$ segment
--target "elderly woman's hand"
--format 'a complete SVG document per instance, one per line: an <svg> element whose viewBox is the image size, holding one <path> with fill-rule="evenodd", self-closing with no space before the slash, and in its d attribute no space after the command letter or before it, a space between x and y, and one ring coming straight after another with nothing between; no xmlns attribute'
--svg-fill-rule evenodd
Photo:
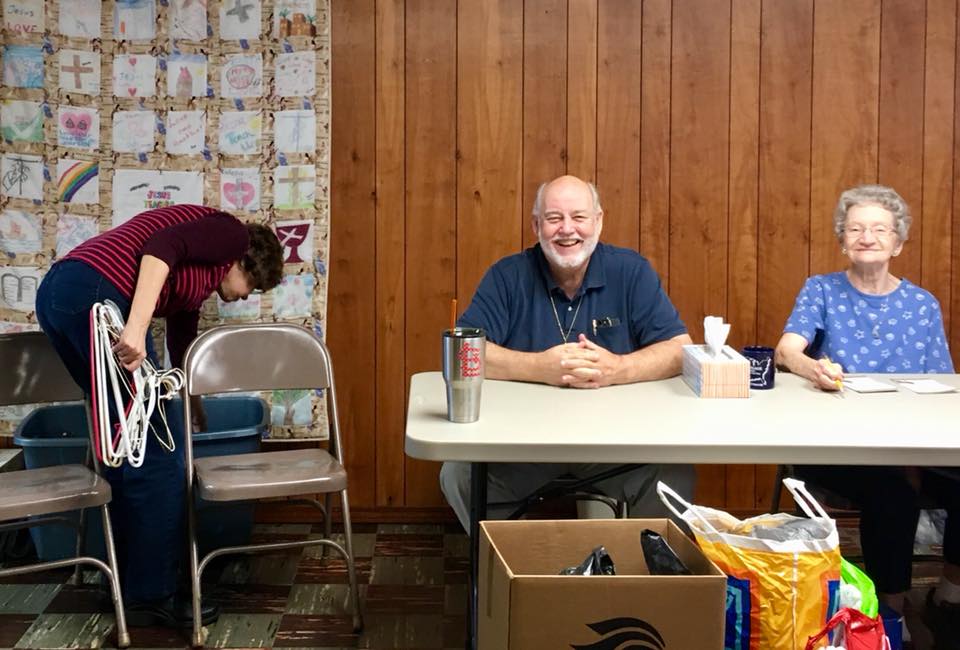
<svg viewBox="0 0 960 650"><path fill-rule="evenodd" d="M843 371L841 366L826 359L820 359L816 364L814 368L815 372L815 382L820 389L827 391L836 391L842 389Z"/></svg>

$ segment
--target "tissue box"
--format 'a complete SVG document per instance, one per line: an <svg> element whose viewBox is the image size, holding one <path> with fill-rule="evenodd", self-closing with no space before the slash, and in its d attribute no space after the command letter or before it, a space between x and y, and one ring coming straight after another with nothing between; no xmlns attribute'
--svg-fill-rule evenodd
<svg viewBox="0 0 960 650"><path fill-rule="evenodd" d="M750 381L750 361L728 345L724 346L718 356L714 357L706 345L684 345L683 353L682 378L699 397L717 398L740 397L749 397Z"/></svg>

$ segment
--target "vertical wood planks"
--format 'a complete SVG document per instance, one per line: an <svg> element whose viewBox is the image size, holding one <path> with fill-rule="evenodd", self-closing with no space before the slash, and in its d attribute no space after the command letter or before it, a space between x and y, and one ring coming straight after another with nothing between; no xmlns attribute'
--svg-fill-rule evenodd
<svg viewBox="0 0 960 650"><path fill-rule="evenodd" d="M605 215L602 238L605 242L637 250L639 242L639 176L640 142L641 3L627 0L598 0L597 153L597 182Z"/></svg>
<svg viewBox="0 0 960 650"><path fill-rule="evenodd" d="M727 272L728 282L727 308L724 317L732 324L729 344L738 349L757 342L757 304L758 204L760 43L761 0L736 0L731 5L730 48L730 164L728 180L729 227ZM731 508L751 508L755 506L756 472L753 465L727 465L724 505Z"/></svg>
<svg viewBox="0 0 960 650"><path fill-rule="evenodd" d="M371 506L375 500L375 412L369 408L368 389L376 385L375 364L375 304L372 299L376 294L375 259L376 208L375 130L368 127L375 121L375 17L373 0L364 0L347 6L332 2L333 63L331 182L330 294L328 310L328 338L337 379L338 407L345 442L346 462L351 478L351 503L358 507Z"/></svg>
<svg viewBox="0 0 960 650"><path fill-rule="evenodd" d="M448 326L449 302L456 294L456 174L457 76L456 61L457 9L455 3L426 0L406 0L405 128L406 160L406 260L405 296L406 302L406 375L440 368L440 339L442 330ZM438 464L405 457L405 462L406 506L422 506L443 503L437 480ZM384 386L383 390L401 390L401 386ZM403 428L403 421L393 425ZM410 386L408 378L402 388Z"/></svg>
<svg viewBox="0 0 960 650"><path fill-rule="evenodd" d="M894 188L907 202L915 217L919 217L922 207L923 159L923 125L922 98L924 94L924 81L925 5L911 0L884 0L882 8L880 72L878 182ZM899 257L894 260L892 272L916 283L921 281L922 226L916 220L909 239Z"/></svg>
<svg viewBox="0 0 960 650"><path fill-rule="evenodd" d="M758 340L774 344L778 341L797 294L807 276L810 239L810 154L813 11L812 0L763 3L761 29L759 227L758 276Z"/></svg>
<svg viewBox="0 0 960 650"><path fill-rule="evenodd" d="M726 311L727 223L728 200L730 53L730 5L709 0L693 0L674 4L672 13L670 124L670 216L669 271L670 294L695 342L703 340L703 316L722 314ZM698 467L697 502L708 504L722 504L726 495L726 469L722 466L704 465Z"/></svg>
<svg viewBox="0 0 960 650"><path fill-rule="evenodd" d="M953 220L951 195L956 181L953 156L957 35L957 0L928 0L927 5L924 115L924 143L922 211L920 217L921 232L917 233L917 239L922 245L922 286L929 291L944 305L951 305L951 268L945 261L951 259ZM949 309L944 309L945 328L950 331L952 319Z"/></svg>
<svg viewBox="0 0 960 650"><path fill-rule="evenodd" d="M523 189L519 227L524 248L537 242L530 225L531 208L539 185L566 172L567 111L567 41L560 36L567 31L567 0L527 0L524 4L523 37L523 96L522 101L523 123Z"/></svg>
<svg viewBox="0 0 960 650"><path fill-rule="evenodd" d="M517 252L521 245L521 235L518 227L522 194L522 128L523 4L514 0L493 0L488 2L460 0L457 39L457 151L457 297L467 305L485 270L500 257Z"/></svg>
<svg viewBox="0 0 960 650"><path fill-rule="evenodd" d="M813 82L810 273L815 274L831 272L848 267L848 260L841 253L834 230L832 212L841 191L855 185L875 182L877 171L877 150L880 50L880 0L850 0L840 3L818 3L815 10Z"/></svg>
<svg viewBox="0 0 960 650"><path fill-rule="evenodd" d="M376 282L376 493L376 506L396 506L404 503L404 431L402 425L406 408L405 341L405 207L404 166L405 136L404 21L405 0L378 0L376 8Z"/></svg>
<svg viewBox="0 0 960 650"><path fill-rule="evenodd" d="M597 95L598 13L597 0L568 0L567 41L567 146L567 172L588 181L596 182L597 122Z"/></svg>
<svg viewBox="0 0 960 650"><path fill-rule="evenodd" d="M670 287L669 267L670 211L670 112L671 72L671 0L649 0L643 4L642 29L641 125L640 162L640 252L648 259L660 275L664 287Z"/></svg>

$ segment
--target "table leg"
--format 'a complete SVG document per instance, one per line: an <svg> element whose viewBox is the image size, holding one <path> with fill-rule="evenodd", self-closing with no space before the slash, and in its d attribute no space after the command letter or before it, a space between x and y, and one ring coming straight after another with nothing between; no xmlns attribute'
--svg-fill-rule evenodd
<svg viewBox="0 0 960 650"><path fill-rule="evenodd" d="M466 646L467 650L477 650L478 605L479 540L479 523L486 518L487 502L487 480L488 468L486 462L473 462L471 466L471 497L470 520L470 585L467 639Z"/></svg>

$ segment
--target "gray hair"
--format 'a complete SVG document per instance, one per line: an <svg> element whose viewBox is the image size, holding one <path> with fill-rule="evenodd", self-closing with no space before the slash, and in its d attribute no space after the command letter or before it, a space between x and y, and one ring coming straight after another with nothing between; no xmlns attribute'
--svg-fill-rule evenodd
<svg viewBox="0 0 960 650"><path fill-rule="evenodd" d="M900 242L905 242L908 237L909 230L912 220L908 206L904 200L894 189L881 185L870 184L854 187L846 190L841 194L834 212L834 229L837 237L842 243L848 211L852 208L858 206L873 205L881 207L891 213L894 218L894 227Z"/></svg>
<svg viewBox="0 0 960 650"><path fill-rule="evenodd" d="M532 211L533 216L538 219L543 216L543 197L546 188L552 181L541 183L537 191ZM591 182L586 182L591 194L594 212L598 213L602 210L598 191L595 185Z"/></svg>

